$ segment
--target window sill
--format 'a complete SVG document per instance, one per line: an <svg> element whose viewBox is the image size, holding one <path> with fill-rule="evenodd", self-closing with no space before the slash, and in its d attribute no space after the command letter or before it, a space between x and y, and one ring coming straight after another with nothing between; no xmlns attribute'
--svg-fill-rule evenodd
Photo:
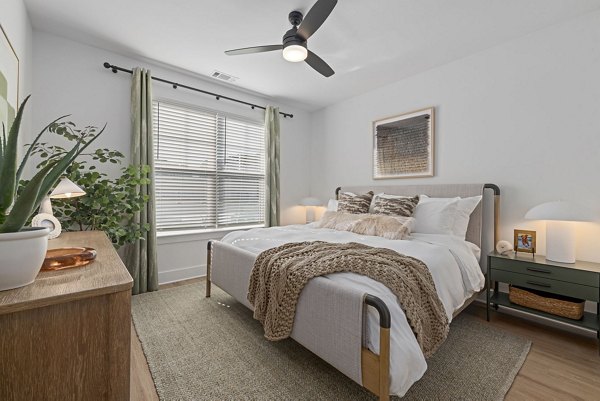
<svg viewBox="0 0 600 401"><path fill-rule="evenodd" d="M248 226L244 226L230 227L215 229L205 229L183 230L178 230L157 232L157 238L164 238L184 236L194 236L205 237L207 238L217 236L221 236L221 237L230 232L249 229L254 228L262 228L266 226L262 225L250 225Z"/></svg>

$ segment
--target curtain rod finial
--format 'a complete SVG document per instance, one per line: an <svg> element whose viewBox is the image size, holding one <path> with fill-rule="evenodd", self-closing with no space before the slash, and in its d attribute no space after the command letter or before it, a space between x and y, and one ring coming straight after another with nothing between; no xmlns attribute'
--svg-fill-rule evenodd
<svg viewBox="0 0 600 401"><path fill-rule="evenodd" d="M110 63L106 62L103 63L104 68L108 69L109 68L111 67Z"/></svg>

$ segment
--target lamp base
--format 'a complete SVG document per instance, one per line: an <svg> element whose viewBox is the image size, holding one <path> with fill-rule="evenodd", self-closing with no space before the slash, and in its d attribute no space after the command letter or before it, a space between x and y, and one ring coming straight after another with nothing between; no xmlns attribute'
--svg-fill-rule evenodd
<svg viewBox="0 0 600 401"><path fill-rule="evenodd" d="M546 259L549 260L562 263L575 263L576 259L576 236L575 223L567 221L546 221Z"/></svg>
<svg viewBox="0 0 600 401"><path fill-rule="evenodd" d="M314 206L306 206L306 223L311 223L315 221L315 210Z"/></svg>
<svg viewBox="0 0 600 401"><path fill-rule="evenodd" d="M49 196L45 196L42 201L39 208L39 213L42 214L46 214L53 215L52 205L51 204L51 200Z"/></svg>

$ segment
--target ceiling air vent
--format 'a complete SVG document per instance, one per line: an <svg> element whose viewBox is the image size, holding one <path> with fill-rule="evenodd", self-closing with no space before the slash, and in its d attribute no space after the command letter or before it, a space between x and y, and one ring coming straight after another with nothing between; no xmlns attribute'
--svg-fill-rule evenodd
<svg viewBox="0 0 600 401"><path fill-rule="evenodd" d="M230 74L228 74L218 71L215 70L212 74L211 76L216 79L231 83L236 81L239 79L238 78L233 76Z"/></svg>

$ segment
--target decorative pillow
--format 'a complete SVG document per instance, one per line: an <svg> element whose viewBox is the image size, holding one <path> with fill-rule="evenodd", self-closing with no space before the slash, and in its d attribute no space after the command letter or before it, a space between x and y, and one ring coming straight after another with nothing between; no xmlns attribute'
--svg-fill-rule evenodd
<svg viewBox="0 0 600 401"><path fill-rule="evenodd" d="M325 211L321 218L317 223L317 228L326 228L333 229L341 231L349 231L353 223L357 220L364 216L363 214L356 214L346 213L334 211Z"/></svg>
<svg viewBox="0 0 600 401"><path fill-rule="evenodd" d="M376 195L373 201L373 209L371 213L383 215L390 215L408 217L412 216L416 207L419 202L419 196L409 197L389 197L378 195Z"/></svg>
<svg viewBox="0 0 600 401"><path fill-rule="evenodd" d="M321 228L328 228L343 231L348 231L363 235L379 236L385 238L398 240L403 239L409 236L414 222L414 218L395 216L376 215L368 214L357 214L338 212L326 211L317 226Z"/></svg>
<svg viewBox="0 0 600 401"><path fill-rule="evenodd" d="M352 193L340 193L338 199L338 206L337 211L342 212L356 214L368 213L369 209L373 197L373 193L374 192L370 191L365 194L360 195L356 195Z"/></svg>
<svg viewBox="0 0 600 401"><path fill-rule="evenodd" d="M393 240L401 240L407 238L410 234L414 219L410 217L379 215L374 215L370 214L356 221L351 227L350 231L358 234L376 236Z"/></svg>
<svg viewBox="0 0 600 401"><path fill-rule="evenodd" d="M451 227L452 234L461 238L464 240L466 237L470 216L482 199L481 195L472 197L462 198L430 198L425 195L421 195L422 199L428 199L434 201L448 202L454 199L457 199L456 209L453 223Z"/></svg>

